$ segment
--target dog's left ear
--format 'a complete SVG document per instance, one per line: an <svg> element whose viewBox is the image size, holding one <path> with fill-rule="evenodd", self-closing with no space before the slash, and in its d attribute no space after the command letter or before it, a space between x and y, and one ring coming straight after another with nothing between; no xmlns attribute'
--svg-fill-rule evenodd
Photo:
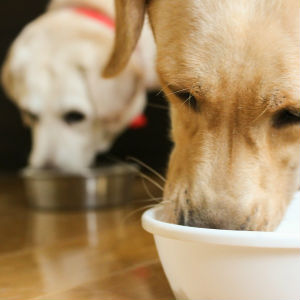
<svg viewBox="0 0 300 300"><path fill-rule="evenodd" d="M112 53L110 59L105 67L102 75L107 78L115 76L121 72L126 66L135 48L140 36L143 26L145 14L146 6L146 0L115 0L116 18L116 31L114 48Z"/></svg>

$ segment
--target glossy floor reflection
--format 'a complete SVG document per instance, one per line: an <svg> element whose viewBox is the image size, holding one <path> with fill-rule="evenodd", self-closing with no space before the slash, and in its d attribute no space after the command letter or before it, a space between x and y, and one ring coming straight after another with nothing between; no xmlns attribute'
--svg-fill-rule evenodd
<svg viewBox="0 0 300 300"><path fill-rule="evenodd" d="M174 299L159 262L152 237L140 227L140 217L141 213L131 214L132 210L138 208L136 204L121 208L85 212L49 212L35 211L27 208L22 191L20 182L13 179L0 180L0 299L14 299L23 300L30 299L59 300L70 299L74 300L105 299L131 300ZM136 198L144 198L141 193Z"/></svg>

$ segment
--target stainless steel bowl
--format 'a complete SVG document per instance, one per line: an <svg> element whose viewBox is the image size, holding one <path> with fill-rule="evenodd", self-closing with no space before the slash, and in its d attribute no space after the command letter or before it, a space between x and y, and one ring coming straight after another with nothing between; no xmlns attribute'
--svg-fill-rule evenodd
<svg viewBox="0 0 300 300"><path fill-rule="evenodd" d="M138 172L137 166L130 164L117 164L112 166L93 169L89 169L79 174L74 174L51 170L24 169L21 174L23 178L26 196L29 205L41 209L91 209L103 207L120 205L129 202L132 197L132 187L136 176Z"/></svg>

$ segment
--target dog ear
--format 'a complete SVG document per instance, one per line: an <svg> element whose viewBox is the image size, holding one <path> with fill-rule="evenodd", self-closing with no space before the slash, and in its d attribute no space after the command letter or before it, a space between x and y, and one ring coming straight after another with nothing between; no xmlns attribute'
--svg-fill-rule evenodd
<svg viewBox="0 0 300 300"><path fill-rule="evenodd" d="M121 72L125 67L130 59L131 55L135 48L140 36L142 29L144 21L146 5L146 0L115 0L116 18L116 31L114 48L112 52L111 56L104 70L102 75L107 78L115 76Z"/></svg>

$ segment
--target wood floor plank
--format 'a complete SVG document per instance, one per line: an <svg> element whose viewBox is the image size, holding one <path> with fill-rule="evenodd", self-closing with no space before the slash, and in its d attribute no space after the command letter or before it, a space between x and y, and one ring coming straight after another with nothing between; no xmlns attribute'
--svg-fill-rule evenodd
<svg viewBox="0 0 300 300"><path fill-rule="evenodd" d="M159 262L154 262L142 264L128 269L98 281L92 282L82 285L70 290L65 291L62 293L43 296L33 300L51 300L55 299L74 300L83 300L87 299L92 300L97 300L101 299L110 300L150 300L154 299L165 300L173 300L174 298Z"/></svg>
<svg viewBox="0 0 300 300"><path fill-rule="evenodd" d="M27 207L20 191L15 191L20 187L11 182L3 187L0 182L0 300L56 299L60 300L77 299L89 300L98 299L174 299L159 262L152 236L143 230L140 223L141 212L132 215L132 211L141 206L131 205L119 208L98 210L99 211L47 212L36 211Z"/></svg>

